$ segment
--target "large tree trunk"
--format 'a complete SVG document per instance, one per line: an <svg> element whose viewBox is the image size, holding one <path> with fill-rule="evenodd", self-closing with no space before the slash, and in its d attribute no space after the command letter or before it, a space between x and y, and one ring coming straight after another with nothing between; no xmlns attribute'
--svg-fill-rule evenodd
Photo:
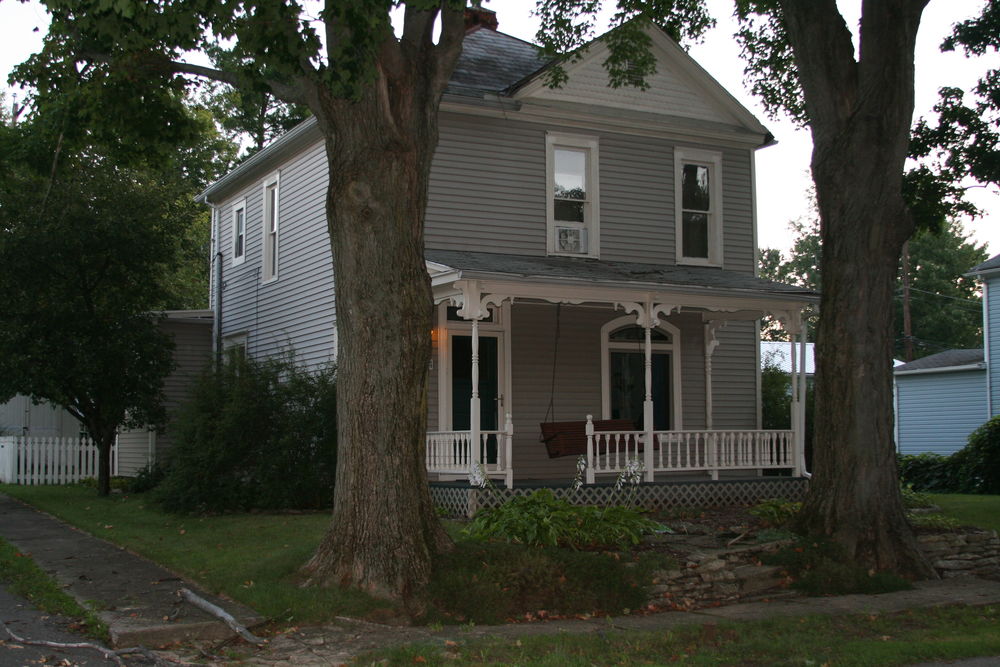
<svg viewBox="0 0 1000 667"><path fill-rule="evenodd" d="M117 429L113 427L108 428L97 428L90 431L92 440L98 451L98 472L97 485L98 495L104 497L110 495L111 488L110 484L111 476L111 449L115 441Z"/></svg>
<svg viewBox="0 0 1000 667"><path fill-rule="evenodd" d="M914 227L902 198L901 185L913 107L914 43L924 0L866 0L863 4L860 57L856 62L850 35L832 0L782 0L782 9L799 72L814 142L812 167L821 219L823 292L817 339L817 356L814 476L799 524L810 533L832 537L853 561L872 570L888 570L916 576L933 576L933 571L919 551L903 510L899 492L892 424L892 300L901 248Z"/></svg>
<svg viewBox="0 0 1000 667"><path fill-rule="evenodd" d="M437 142L437 110L439 98L414 73L393 79L385 75L355 103L327 100L317 117L324 131L330 174L327 207L335 274L338 341L338 461L332 526L304 571L311 583L358 588L377 596L402 599L412 611L421 611L420 591L430 579L432 556L452 546L435 513L429 490L424 459L427 415L427 386L431 354L432 296L423 255L423 226L431 161Z"/></svg>

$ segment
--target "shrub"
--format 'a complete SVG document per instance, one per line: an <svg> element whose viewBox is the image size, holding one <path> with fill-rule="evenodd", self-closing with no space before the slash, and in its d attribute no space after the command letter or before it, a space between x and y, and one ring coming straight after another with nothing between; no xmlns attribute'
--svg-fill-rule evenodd
<svg viewBox="0 0 1000 667"><path fill-rule="evenodd" d="M932 453L924 453L917 455L903 455L898 458L900 480L904 487L909 487L918 492L944 493L957 492L962 488L960 474L956 465L957 459Z"/></svg>
<svg viewBox="0 0 1000 667"><path fill-rule="evenodd" d="M749 509L749 513L762 521L768 526L777 528L785 525L801 510L802 502L794 502L781 498L765 499L753 507Z"/></svg>
<svg viewBox="0 0 1000 667"><path fill-rule="evenodd" d="M648 591L655 570L677 568L677 564L659 554L645 552L638 556L545 547L529 547L517 544L458 541L454 550L435 559L433 576L428 592L437 616L451 622L500 623L524 618L527 613L535 617L598 613L616 614L644 607L648 600Z"/></svg>
<svg viewBox="0 0 1000 667"><path fill-rule="evenodd" d="M914 490L911 484L903 484L900 489L903 506L907 510L932 508L934 505L929 495Z"/></svg>
<svg viewBox="0 0 1000 667"><path fill-rule="evenodd" d="M967 493L992 494L1000 494L1000 415L989 420L970 435L967 446L951 457L961 481L961 490Z"/></svg>
<svg viewBox="0 0 1000 667"><path fill-rule="evenodd" d="M232 357L219 369L207 372L196 385L191 400L180 413L175 428L175 441L167 462L167 474L155 493L165 510L180 513L319 508L331 505L336 458L336 395L333 369L312 375L296 366L291 358L261 361Z"/></svg>
<svg viewBox="0 0 1000 667"><path fill-rule="evenodd" d="M165 472L162 466L155 464L145 466L139 469L134 477L128 478L124 491L132 494L148 492L155 488L164 478Z"/></svg>
<svg viewBox="0 0 1000 667"><path fill-rule="evenodd" d="M884 572L870 573L845 557L842 547L829 540L800 538L797 542L774 553L762 555L761 559L765 564L780 566L794 579L792 587L809 595L838 595L855 593L874 594L908 589L913 587L899 576Z"/></svg>
<svg viewBox="0 0 1000 667"><path fill-rule="evenodd" d="M638 543L642 535L664 529L660 524L644 516L642 510L618 506L605 507L575 506L564 500L557 499L550 489L540 489L528 496L513 498L499 507L480 510L464 532L474 539L494 539L536 546L569 546L575 548L590 546L611 546L620 547Z"/></svg>

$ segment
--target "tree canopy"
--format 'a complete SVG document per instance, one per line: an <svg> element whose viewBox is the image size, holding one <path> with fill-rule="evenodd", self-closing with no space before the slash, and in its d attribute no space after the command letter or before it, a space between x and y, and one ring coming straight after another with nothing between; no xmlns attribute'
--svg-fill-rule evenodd
<svg viewBox="0 0 1000 667"><path fill-rule="evenodd" d="M23 394L61 406L81 422L101 452L99 492L108 493L109 451L117 428L161 424L164 418L160 385L171 366L171 342L158 327L159 311L204 304L207 287L207 214L193 202L194 192L224 164L211 124L204 124L203 140L180 146L170 157L156 154L143 158L129 148L89 141L86 131L64 132L71 109L63 106L67 116L60 118L33 113L24 122L0 124L0 286L6 306L0 325L0 400Z"/></svg>
<svg viewBox="0 0 1000 667"><path fill-rule="evenodd" d="M914 357L918 358L949 349L975 348L982 345L982 321L981 300L976 280L965 275L969 269L988 258L984 245L978 244L967 235L959 222L951 221L940 230L919 230L909 241L910 283L909 287ZM819 270L820 239L817 219L806 222L798 221L789 224L795 239L787 258L777 249L767 248L760 251L760 277L822 291L822 277ZM900 275L894 299L895 325L894 358L904 359L905 338L902 313L904 294ZM780 340L786 339L787 333L773 328L765 329L765 335Z"/></svg>

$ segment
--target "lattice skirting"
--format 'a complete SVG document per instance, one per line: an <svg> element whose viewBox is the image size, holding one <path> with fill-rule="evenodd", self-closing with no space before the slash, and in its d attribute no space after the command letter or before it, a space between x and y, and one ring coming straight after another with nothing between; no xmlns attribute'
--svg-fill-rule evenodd
<svg viewBox="0 0 1000 667"><path fill-rule="evenodd" d="M752 505L769 498L782 498L797 502L804 498L808 485L808 479L784 477L718 481L644 483L635 488L633 504L650 509L673 507L708 507ZM446 483L436 482L430 484L432 498L441 513L450 517L470 517L480 508L497 506L510 498L529 495L542 486L489 489L473 488L464 483ZM602 485L584 485L577 490L564 486L549 487L557 497L581 505L623 504L632 492L629 488L617 492L612 484Z"/></svg>

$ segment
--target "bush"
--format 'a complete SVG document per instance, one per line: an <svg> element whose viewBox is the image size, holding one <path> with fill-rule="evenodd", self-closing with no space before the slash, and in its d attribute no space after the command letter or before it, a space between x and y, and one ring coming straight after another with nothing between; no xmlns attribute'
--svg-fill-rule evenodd
<svg viewBox="0 0 1000 667"><path fill-rule="evenodd" d="M128 478L124 491L131 494L142 493L150 491L159 485L163 481L165 474L163 467L158 464L151 464L143 467L139 469L134 477Z"/></svg>
<svg viewBox="0 0 1000 667"><path fill-rule="evenodd" d="M842 547L829 540L800 538L796 543L771 554L765 554L760 558L764 564L782 567L794 579L792 587L809 595L839 595L856 593L873 594L910 589L911 585L900 577L891 573L880 572L872 573L855 564L845 557Z"/></svg>
<svg viewBox="0 0 1000 667"><path fill-rule="evenodd" d="M765 525L775 528L781 527L788 523L802 508L802 502L794 502L781 498L774 498L764 500L749 509L749 513L762 521Z"/></svg>
<svg viewBox="0 0 1000 667"><path fill-rule="evenodd" d="M658 554L647 552L637 556L545 547L529 547L513 544L458 541L455 550L434 560L434 575L428 591L434 610L431 617L453 622L500 623L534 617L539 618L581 614L618 614L646 606L654 570L676 568L678 564Z"/></svg>
<svg viewBox="0 0 1000 667"><path fill-rule="evenodd" d="M534 546L567 546L575 548L591 546L611 546L620 547L638 543L642 535L664 529L660 524L643 516L642 510L618 506L605 507L575 506L564 500L557 499L550 489L539 489L529 496L513 498L499 507L480 510L464 532L474 539L494 539Z"/></svg>
<svg viewBox="0 0 1000 667"><path fill-rule="evenodd" d="M918 455L903 455L898 458L900 480L904 487L908 487L917 492L944 493L958 492L963 487L954 457L947 457L932 453L923 453Z"/></svg>
<svg viewBox="0 0 1000 667"><path fill-rule="evenodd" d="M952 463L955 467L961 481L961 490L966 493L993 494L1000 494L1000 415L989 420L970 435L967 446L952 456Z"/></svg>
<svg viewBox="0 0 1000 667"><path fill-rule="evenodd" d="M333 369L312 375L297 367L290 358L260 361L232 357L220 369L207 372L196 385L192 399L180 413L175 428L175 442L167 460L167 472L155 495L166 511L182 513L288 509L312 509L326 507L332 503L336 455L336 395Z"/></svg>

